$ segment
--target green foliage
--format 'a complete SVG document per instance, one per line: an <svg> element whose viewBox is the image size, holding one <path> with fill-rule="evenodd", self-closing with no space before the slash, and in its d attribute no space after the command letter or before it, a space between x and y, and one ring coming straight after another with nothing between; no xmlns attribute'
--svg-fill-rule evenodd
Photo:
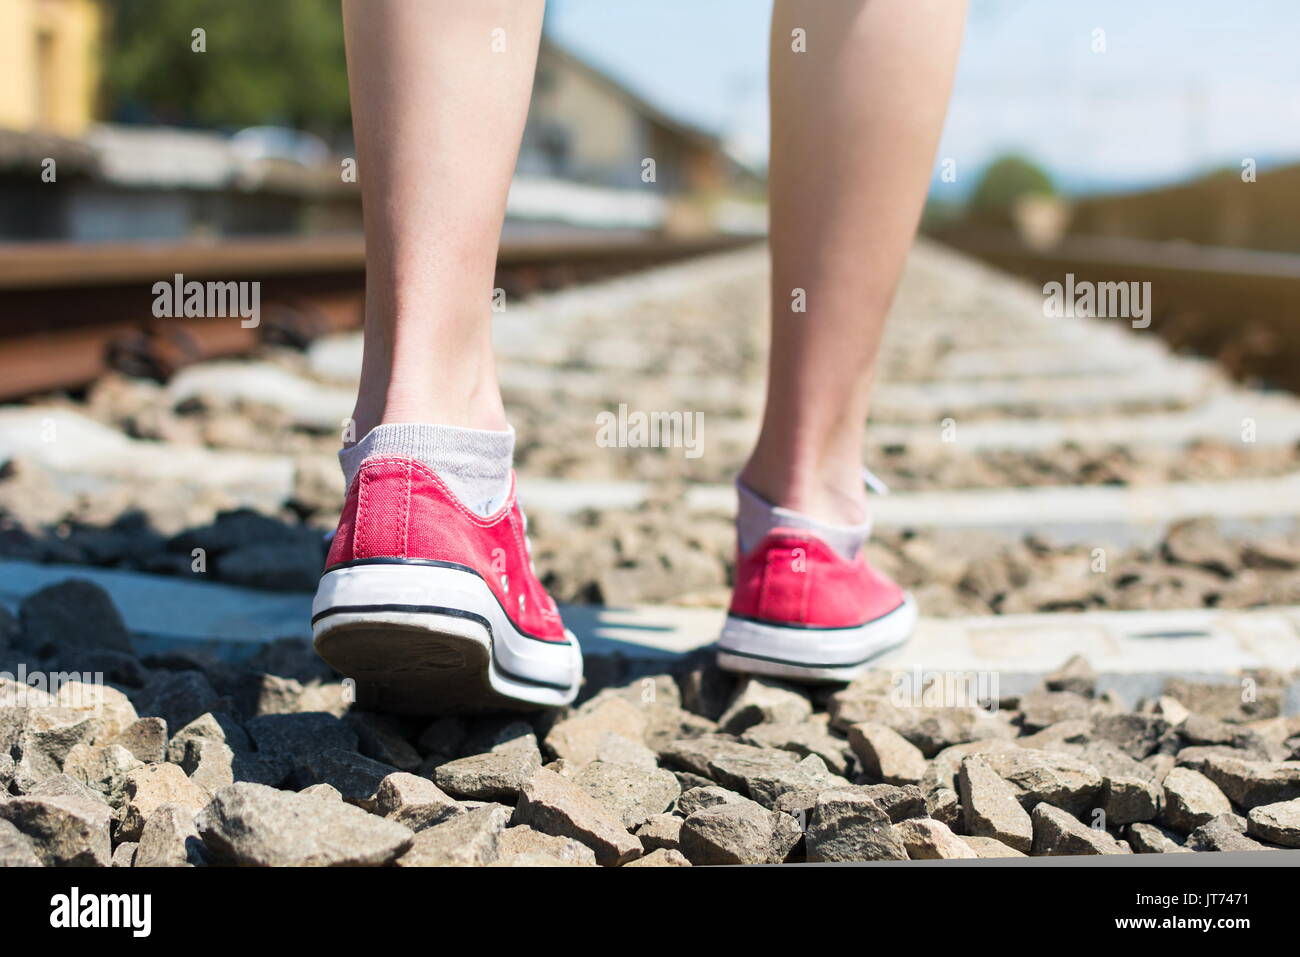
<svg viewBox="0 0 1300 957"><path fill-rule="evenodd" d="M1008 211L1017 201L1026 196L1036 195L1051 196L1056 192L1050 178L1040 167L1022 156L1011 155L1000 158L988 166L970 198L970 209L979 212Z"/></svg>
<svg viewBox="0 0 1300 957"><path fill-rule="evenodd" d="M104 50L105 94L110 116L206 126L288 125L330 135L346 130L350 122L340 0L117 0L109 6L110 22ZM192 32L198 27L206 31L206 52L192 51Z"/></svg>

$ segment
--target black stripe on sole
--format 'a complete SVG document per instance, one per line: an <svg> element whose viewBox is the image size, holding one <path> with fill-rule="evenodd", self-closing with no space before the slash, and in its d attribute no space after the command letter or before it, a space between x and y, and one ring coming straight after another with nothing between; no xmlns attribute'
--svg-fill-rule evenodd
<svg viewBox="0 0 1300 957"><path fill-rule="evenodd" d="M358 559L337 563L324 570L322 579L331 572L340 569L373 565L405 565L443 568L466 572L484 582L489 594L498 605L504 617L511 623L516 633L522 637L551 644L571 644L566 637L563 641L554 641L524 631L501 603L482 575L473 568L459 563L429 559L390 557ZM405 606L388 606L390 610L398 610ZM383 610L384 606L373 606L373 610ZM418 610L418 606L409 606L411 610Z"/></svg>
<svg viewBox="0 0 1300 957"><path fill-rule="evenodd" d="M737 657L802 668L830 670L840 670L858 667L871 661L905 643L906 637L897 642L880 649L859 660L851 662L817 663L763 655L740 651L720 646L715 649L718 654L727 654Z"/></svg>
<svg viewBox="0 0 1300 957"><path fill-rule="evenodd" d="M843 626L821 626L775 621L735 613L728 611L728 618L744 621L769 627L794 631L835 632L845 632L872 625L884 621L907 607L909 603L905 600L890 611L873 619L855 625Z"/></svg>

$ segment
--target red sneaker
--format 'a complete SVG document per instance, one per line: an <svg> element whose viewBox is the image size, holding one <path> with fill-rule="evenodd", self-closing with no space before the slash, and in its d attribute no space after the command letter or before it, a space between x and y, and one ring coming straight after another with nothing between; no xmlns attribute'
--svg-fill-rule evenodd
<svg viewBox="0 0 1300 957"><path fill-rule="evenodd" d="M492 515L484 518L466 508L427 465L412 459L387 455L364 460L352 484L313 604L314 646L335 669L357 681L358 704L389 711L422 714L535 708L568 704L576 697L582 673L582 657L576 638L565 629L554 603L535 576L525 536L526 522L517 504L513 473L507 501Z"/></svg>
<svg viewBox="0 0 1300 957"><path fill-rule="evenodd" d="M804 530L773 529L749 553L738 556L732 603L718 645L717 662L724 669L800 681L849 681L880 654L907 641L918 617L915 604L896 584L871 568L861 550L853 562L844 559L814 534Z"/></svg>

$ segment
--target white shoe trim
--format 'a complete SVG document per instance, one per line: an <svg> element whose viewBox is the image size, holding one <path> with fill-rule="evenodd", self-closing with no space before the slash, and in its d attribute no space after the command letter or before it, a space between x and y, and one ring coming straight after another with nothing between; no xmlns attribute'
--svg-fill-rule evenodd
<svg viewBox="0 0 1300 957"><path fill-rule="evenodd" d="M316 640L336 628L362 625L414 627L476 641L489 650L490 681L494 689L506 695L541 704L567 704L575 698L582 678L582 655L576 638L566 630L567 643L551 642L527 636L516 629L485 582L468 569L424 564L381 563L348 566L331 570L322 577L313 604L313 636Z"/></svg>

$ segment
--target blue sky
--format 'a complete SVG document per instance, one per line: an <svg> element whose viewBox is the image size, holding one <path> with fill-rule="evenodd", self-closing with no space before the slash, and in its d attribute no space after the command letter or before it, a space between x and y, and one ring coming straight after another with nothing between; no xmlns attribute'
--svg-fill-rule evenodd
<svg viewBox="0 0 1300 957"><path fill-rule="evenodd" d="M1076 191L1128 188L1179 180L1212 168L1254 158L1263 166L1300 159L1300 4L1292 0L972 0L953 101L939 155L957 160L958 184L936 188L965 192L989 160L1008 151L1022 152L1041 162L1064 187ZM739 154L761 160L766 148L766 41L771 0L549 0L548 25L552 38L614 75L669 112L723 134ZM1097 28L1105 32L1105 53L1091 49Z"/></svg>

